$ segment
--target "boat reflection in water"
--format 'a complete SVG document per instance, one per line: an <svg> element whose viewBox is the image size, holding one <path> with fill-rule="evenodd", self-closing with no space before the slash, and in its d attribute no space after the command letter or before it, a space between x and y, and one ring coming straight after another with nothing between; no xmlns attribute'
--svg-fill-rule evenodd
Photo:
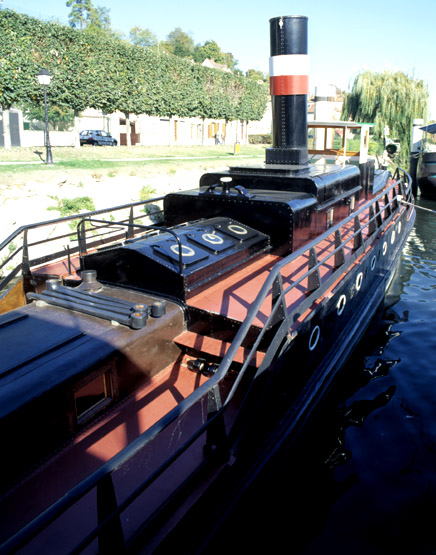
<svg viewBox="0 0 436 555"><path fill-rule="evenodd" d="M310 164L307 142L307 17L287 16L271 19L271 84L274 146L266 151L266 164L204 174L198 188L108 211L120 217L114 222L100 213L79 216L76 240L65 255L49 229L60 221L21 227L0 246L4 249L23 240L6 264L21 255L20 263L2 279L2 288L22 276L3 300L0 327L3 354L0 425L4 445L8 450L1 479L2 542L4 551L25 547L34 552L109 552L167 550L175 546L194 552L216 541L231 524L240 500L250 499L280 452L288 450L358 343L384 297L415 218L410 178L405 171L375 170L362 148L360 164L339 164ZM389 400L394 391L388 387L383 394L343 415L350 425L365 421ZM150 205L161 206L149 222ZM71 231L57 237L62 246ZM51 252L40 254L43 245L51 247Z"/></svg>

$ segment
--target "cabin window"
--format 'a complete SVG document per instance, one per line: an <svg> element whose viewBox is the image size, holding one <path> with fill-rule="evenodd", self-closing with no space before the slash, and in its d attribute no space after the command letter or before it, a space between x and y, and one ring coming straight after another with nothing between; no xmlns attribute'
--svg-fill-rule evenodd
<svg viewBox="0 0 436 555"><path fill-rule="evenodd" d="M330 208L326 213L326 227L328 228L332 227L334 220L334 208Z"/></svg>
<svg viewBox="0 0 436 555"><path fill-rule="evenodd" d="M104 372L93 379L79 389L74 393L74 397L77 421L78 424L81 424L93 416L108 405L112 399L112 391L111 374L108 372Z"/></svg>
<svg viewBox="0 0 436 555"><path fill-rule="evenodd" d="M350 197L350 213L352 213L354 211L355 207L355 197L354 195Z"/></svg>

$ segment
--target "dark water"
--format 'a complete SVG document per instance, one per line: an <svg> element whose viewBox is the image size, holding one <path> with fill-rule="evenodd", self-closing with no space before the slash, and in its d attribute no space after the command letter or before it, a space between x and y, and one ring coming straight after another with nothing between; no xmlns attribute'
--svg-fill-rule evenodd
<svg viewBox="0 0 436 555"><path fill-rule="evenodd" d="M362 342L324 403L294 454L284 464L282 470L289 478L277 494L287 506L277 521L277 525L289 537L287 553L351 555L405 554L416 555L436 553L436 215L417 209L416 223L404 250L400 265L385 301ZM436 210L436 203L418 197L417 205Z"/></svg>

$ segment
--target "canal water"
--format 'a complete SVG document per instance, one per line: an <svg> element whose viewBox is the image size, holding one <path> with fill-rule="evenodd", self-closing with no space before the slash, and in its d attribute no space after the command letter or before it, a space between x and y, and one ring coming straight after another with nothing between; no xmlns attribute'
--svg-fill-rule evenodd
<svg viewBox="0 0 436 555"><path fill-rule="evenodd" d="M281 536L288 537L286 552L308 555L330 554L341 555L379 555L392 554L423 555L436 553L436 214L417 209L416 223L404 250L400 265L384 302L364 338L294 452L282 466L282 476L288 476L277 494L283 501L283 509L275 520ZM436 202L417 197L417 205L436 211Z"/></svg>

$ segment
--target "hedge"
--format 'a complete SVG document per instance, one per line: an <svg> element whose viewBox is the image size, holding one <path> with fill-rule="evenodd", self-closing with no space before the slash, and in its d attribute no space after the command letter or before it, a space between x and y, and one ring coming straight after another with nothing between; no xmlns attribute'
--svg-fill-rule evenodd
<svg viewBox="0 0 436 555"><path fill-rule="evenodd" d="M108 36L94 36L88 33L55 23L45 22L4 8L0 14L0 104L5 110L14 105L29 107L42 104L43 92L36 75L43 66L52 74L49 97L50 104L67 107L79 112L87 108L95 108L111 114L116 111L164 117L196 117L231 120L260 120L265 112L268 95L267 86L241 76L203 67L190 60L167 54L157 54L146 48L133 45L126 41Z"/></svg>

